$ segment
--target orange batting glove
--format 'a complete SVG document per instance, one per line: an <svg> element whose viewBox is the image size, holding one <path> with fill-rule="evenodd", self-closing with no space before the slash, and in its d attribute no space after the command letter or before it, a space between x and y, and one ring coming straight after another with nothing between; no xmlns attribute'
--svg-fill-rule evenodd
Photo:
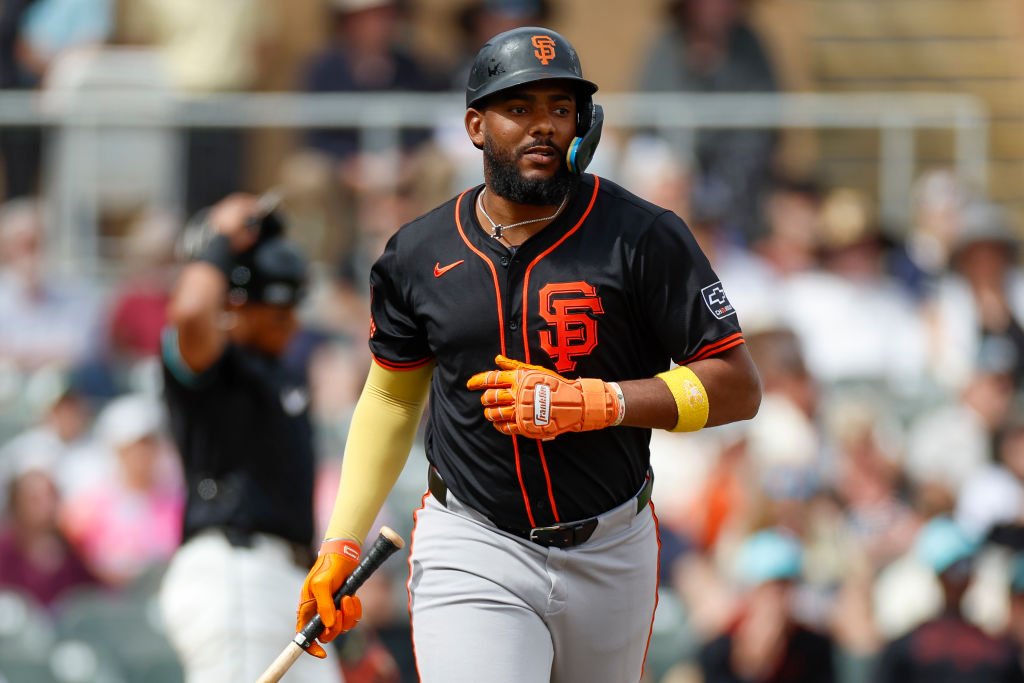
<svg viewBox="0 0 1024 683"><path fill-rule="evenodd" d="M335 607L333 595L357 566L360 558L360 545L348 539L330 539L322 543L317 560L307 576L302 588L297 615L296 633L300 632L309 620L319 613L325 629L317 639L325 644L339 635L354 627L361 617L362 612L360 599L355 596L343 596L339 609ZM326 658L326 651L314 640L306 651L319 658Z"/></svg>
<svg viewBox="0 0 1024 683"><path fill-rule="evenodd" d="M625 406L619 385L598 379L585 378L570 380L549 369L524 363L499 355L494 360L500 369L476 374L466 383L469 390L484 390L481 399L485 416L502 433L546 440L568 431L576 432L600 429L620 424Z"/></svg>

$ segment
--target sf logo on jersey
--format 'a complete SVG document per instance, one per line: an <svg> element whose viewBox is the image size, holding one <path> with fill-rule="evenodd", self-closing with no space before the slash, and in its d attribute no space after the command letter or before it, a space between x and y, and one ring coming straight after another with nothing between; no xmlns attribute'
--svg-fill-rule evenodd
<svg viewBox="0 0 1024 683"><path fill-rule="evenodd" d="M540 314L550 327L555 329L540 330L540 346L551 357L558 372L563 373L572 371L577 363L573 357L590 354L598 344L597 333L597 320L592 316L604 313L601 299L596 294L595 288L585 282L551 283L540 289Z"/></svg>

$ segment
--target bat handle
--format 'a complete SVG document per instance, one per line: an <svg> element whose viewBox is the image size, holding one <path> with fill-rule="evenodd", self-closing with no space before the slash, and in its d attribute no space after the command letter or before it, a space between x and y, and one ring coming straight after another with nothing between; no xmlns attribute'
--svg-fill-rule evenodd
<svg viewBox="0 0 1024 683"><path fill-rule="evenodd" d="M349 595L353 595L374 571L391 555L399 549L404 546L404 542L399 535L388 527L383 527L377 539L356 567L333 596L335 605L339 608L343 597ZM323 632L324 625L318 613L296 634L294 642L304 650Z"/></svg>
<svg viewBox="0 0 1024 683"><path fill-rule="evenodd" d="M336 606L340 606L341 599L346 595L352 595L379 566L396 551L404 547L404 542L398 534L388 527L382 527L379 535L372 546L333 597ZM277 683L294 663L322 632L324 625L318 613L297 633L294 638L257 680L257 683Z"/></svg>

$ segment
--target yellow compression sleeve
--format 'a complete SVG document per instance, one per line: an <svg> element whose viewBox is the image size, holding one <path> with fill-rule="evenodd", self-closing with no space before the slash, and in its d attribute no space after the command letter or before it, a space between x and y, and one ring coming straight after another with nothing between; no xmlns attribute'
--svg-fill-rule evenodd
<svg viewBox="0 0 1024 683"><path fill-rule="evenodd" d="M408 458L425 405L434 364L408 371L389 370L373 363L354 412L347 439L344 458L336 500L325 537L353 539L362 544Z"/></svg>
<svg viewBox="0 0 1024 683"><path fill-rule="evenodd" d="M670 430L674 432L695 431L702 429L707 421L709 413L709 404L706 391L701 381L692 370L685 366L679 366L670 370L655 375L667 384L676 402L678 416L676 425Z"/></svg>

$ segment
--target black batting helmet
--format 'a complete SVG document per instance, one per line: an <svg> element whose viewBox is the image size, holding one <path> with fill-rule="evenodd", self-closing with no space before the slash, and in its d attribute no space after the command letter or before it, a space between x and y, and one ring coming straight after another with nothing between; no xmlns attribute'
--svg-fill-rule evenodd
<svg viewBox="0 0 1024 683"><path fill-rule="evenodd" d="M485 98L495 93L531 82L556 79L570 81L577 87L582 99L588 100L598 88L596 84L583 78L580 61L576 50L563 36L549 29L538 27L522 27L495 35L479 51L473 63L468 80L466 92L466 108L474 107Z"/></svg>
<svg viewBox="0 0 1024 683"><path fill-rule="evenodd" d="M255 303L265 303L278 306L293 306L298 304L305 292L307 276L307 261L297 244L282 236L275 236L268 239L262 239L250 249L236 256L235 262L229 273L229 301L234 304Z"/></svg>

